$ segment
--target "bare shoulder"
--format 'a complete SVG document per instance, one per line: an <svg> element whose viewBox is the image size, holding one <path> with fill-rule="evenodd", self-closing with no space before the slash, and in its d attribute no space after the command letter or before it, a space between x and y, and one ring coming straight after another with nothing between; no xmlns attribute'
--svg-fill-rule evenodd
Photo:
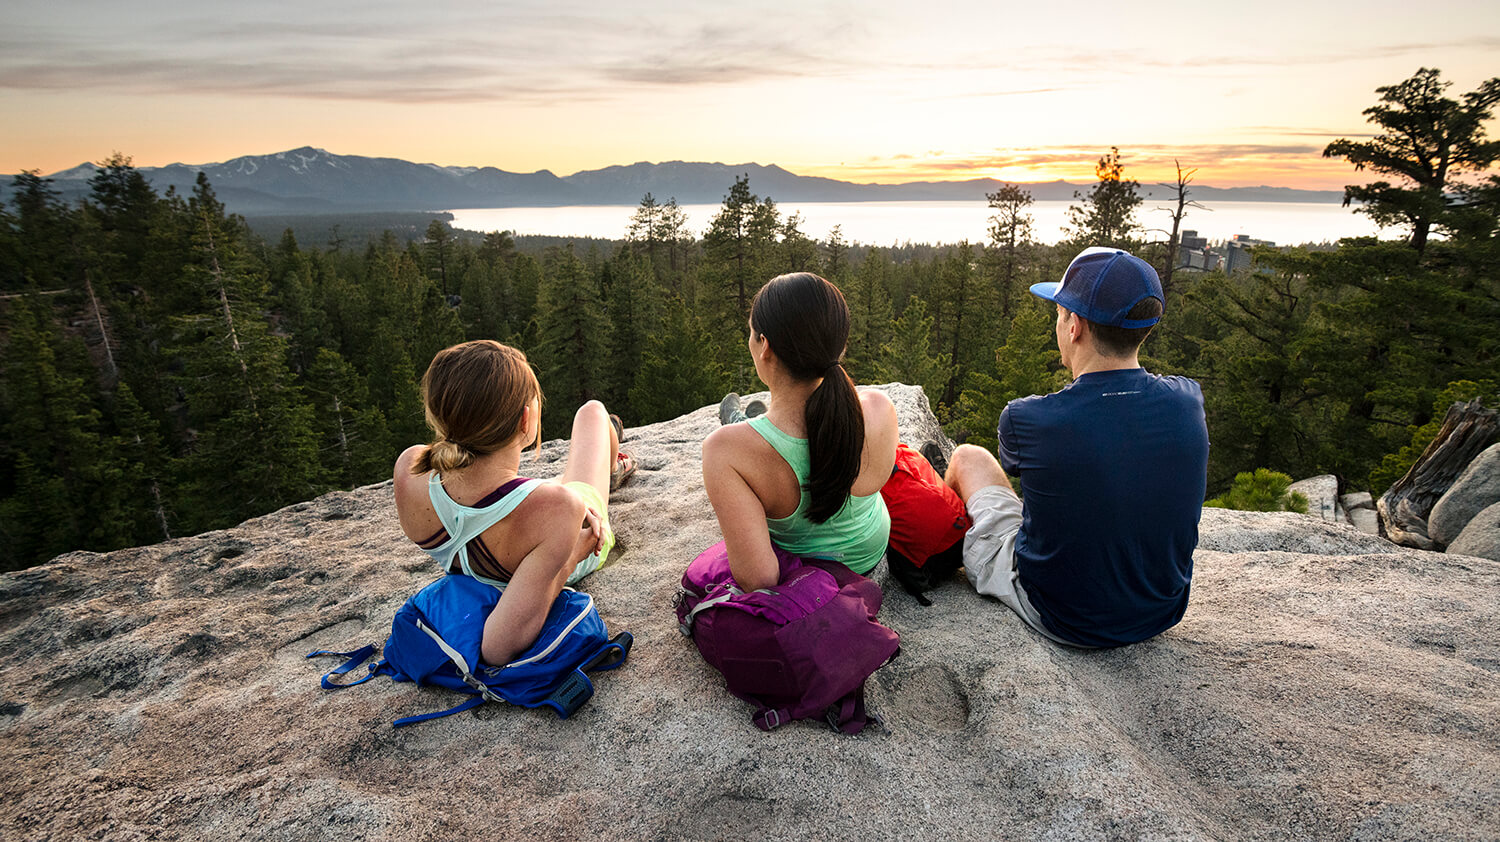
<svg viewBox="0 0 1500 842"><path fill-rule="evenodd" d="M734 461L736 455L750 452L756 443L764 440L748 424L738 423L719 427L704 440L702 453L705 465L712 461L716 466Z"/></svg>
<svg viewBox="0 0 1500 842"><path fill-rule="evenodd" d="M871 389L859 392L859 397L866 424L868 430L877 434L895 430L898 425L897 413L893 403L884 392Z"/></svg>
<svg viewBox="0 0 1500 842"><path fill-rule="evenodd" d="M894 463L899 433L897 414L893 404L885 393L873 390L865 390L859 394L865 421L865 434L860 473L851 491L856 496L866 496L877 492L889 478Z"/></svg>
<svg viewBox="0 0 1500 842"><path fill-rule="evenodd" d="M399 488L404 482L408 482L418 479L411 472L412 467L420 455L426 450L427 446L418 444L408 447L398 456L393 469L393 481ZM423 482L426 478L421 478Z"/></svg>
<svg viewBox="0 0 1500 842"><path fill-rule="evenodd" d="M583 497L573 490L553 481L542 481L526 498L518 509L524 522L548 525L560 522L569 522L582 519L586 506Z"/></svg>
<svg viewBox="0 0 1500 842"><path fill-rule="evenodd" d="M398 456L393 469L393 483L398 509L407 504L412 500L426 500L427 474L417 475L412 474L412 468L418 458L425 449L426 445L415 445L406 449Z"/></svg>

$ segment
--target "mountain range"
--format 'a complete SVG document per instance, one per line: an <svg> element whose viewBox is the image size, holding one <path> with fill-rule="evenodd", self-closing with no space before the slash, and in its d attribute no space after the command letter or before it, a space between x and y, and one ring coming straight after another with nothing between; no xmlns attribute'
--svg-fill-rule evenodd
<svg viewBox="0 0 1500 842"><path fill-rule="evenodd" d="M138 168L159 193L174 186L180 194L190 192L199 172L204 172L229 211L244 214L297 214L579 205L637 205L648 191L663 203L672 197L682 204L718 204L738 176L747 175L752 192L782 202L917 201L951 200L980 202L1006 182L988 178L957 181L921 181L898 184L862 184L820 177L800 176L774 165L670 161L611 166L560 177L547 170L521 174L490 167L441 166L395 159L333 154L319 148L304 147L274 154L245 156L220 163ZM1339 191L1314 191L1277 187L1218 188L1193 185L1192 198L1203 201L1337 202L1343 197ZM68 201L88 194L88 182L98 168L90 162L50 175L54 188ZM1024 185L1035 200L1069 200L1092 185L1057 181ZM1142 193L1161 199L1165 188L1143 186ZM6 178L0 195L8 195L10 179Z"/></svg>

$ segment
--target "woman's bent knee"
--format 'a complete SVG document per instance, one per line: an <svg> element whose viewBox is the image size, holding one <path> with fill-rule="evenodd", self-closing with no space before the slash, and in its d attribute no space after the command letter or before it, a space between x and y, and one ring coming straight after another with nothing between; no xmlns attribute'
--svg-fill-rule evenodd
<svg viewBox="0 0 1500 842"><path fill-rule="evenodd" d="M608 414L607 410L601 401L595 399L587 402L580 406L574 417L583 418L593 414L607 419Z"/></svg>

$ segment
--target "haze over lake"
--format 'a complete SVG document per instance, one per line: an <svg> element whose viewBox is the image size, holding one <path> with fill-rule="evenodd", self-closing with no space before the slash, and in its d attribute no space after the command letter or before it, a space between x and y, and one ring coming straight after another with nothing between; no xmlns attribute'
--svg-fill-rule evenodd
<svg viewBox="0 0 1500 842"><path fill-rule="evenodd" d="M989 209L983 202L941 201L878 201L874 202L777 203L783 217L796 213L802 216L801 230L812 239L825 240L834 225L840 225L845 241L884 246L903 243L987 242ZM1336 203L1234 202L1214 202L1207 211L1190 208L1182 226L1212 240L1226 240L1238 234L1286 245L1337 241L1341 237L1375 235L1381 231L1368 218ZM635 206L581 206L453 209L453 227L483 232L508 230L520 235L552 235L622 239L626 234ZM1035 239L1046 244L1059 241L1066 222L1067 201L1037 201L1031 206ZM1148 233L1150 239L1164 239L1172 223L1163 203L1145 199L1137 214L1137 221L1148 229L1162 229ZM716 204L684 204L689 230L700 237L721 206Z"/></svg>

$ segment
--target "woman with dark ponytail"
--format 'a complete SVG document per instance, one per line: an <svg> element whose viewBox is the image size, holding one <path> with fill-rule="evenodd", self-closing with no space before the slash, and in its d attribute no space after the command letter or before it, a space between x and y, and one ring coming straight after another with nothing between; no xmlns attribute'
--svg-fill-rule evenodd
<svg viewBox="0 0 1500 842"><path fill-rule="evenodd" d="M449 574L466 575L502 590L505 595L483 621L481 656L487 664L504 665L536 641L549 610L562 589L603 565L614 542L607 510L608 495L635 471L635 461L618 450L623 427L597 400L586 403L575 413L566 464L558 481L542 481L518 476L523 449L540 441L542 393L537 379L522 351L491 340L465 342L437 353L422 380L422 394L433 443L407 448L395 463L393 488L401 530Z"/></svg>
<svg viewBox="0 0 1500 842"><path fill-rule="evenodd" d="M889 398L877 391L859 393L841 363L849 331L849 310L837 286L812 273L794 273L773 278L756 294L751 307L749 349L757 374L771 392L770 411L746 422L724 425L705 440L703 451L704 484L727 544L731 570L740 588L748 591L777 585L780 569L771 545L800 556L838 560L860 575L875 567L887 545L890 518L879 491L892 473L898 436L896 412Z"/></svg>

